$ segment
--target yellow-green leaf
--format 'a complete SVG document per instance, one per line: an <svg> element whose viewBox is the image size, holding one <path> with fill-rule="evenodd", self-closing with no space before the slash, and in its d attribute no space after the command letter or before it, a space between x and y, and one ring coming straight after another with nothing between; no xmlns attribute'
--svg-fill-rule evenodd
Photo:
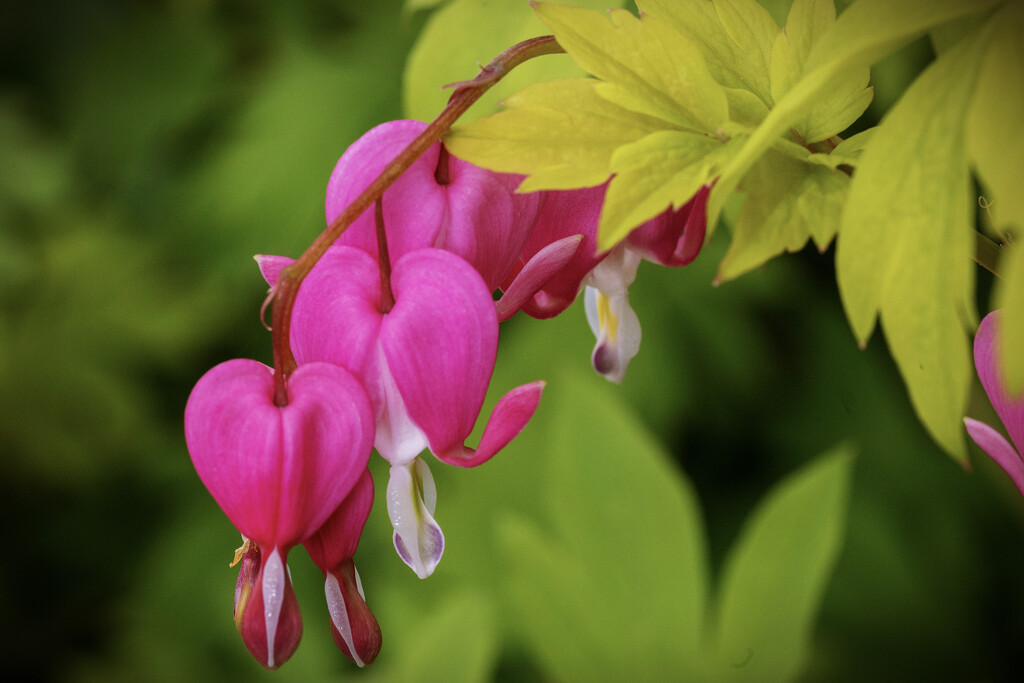
<svg viewBox="0 0 1024 683"><path fill-rule="evenodd" d="M996 292L997 308L1001 308L1000 325L1001 344L999 350L1004 379L1012 395L1020 396L1024 389L1024 244L1019 239L1014 246L1005 249L1000 262L1000 269L1003 279L999 282Z"/></svg>
<svg viewBox="0 0 1024 683"><path fill-rule="evenodd" d="M535 9L539 17L553 32L561 45L581 67L604 82L598 86L598 93L618 105L633 111L657 117L678 126L704 132L713 131L728 119L728 106L723 89L711 76L697 47L668 24L653 17L638 18L623 9L602 12L538 2Z"/></svg>
<svg viewBox="0 0 1024 683"><path fill-rule="evenodd" d="M452 91L441 87L449 83L471 79L478 73L480 64L485 64L513 44L546 33L545 28L524 0L453 0L430 15L407 59L402 91L404 116L425 121L433 119L443 108ZM492 88L461 117L463 123L493 113L504 98L531 83L566 78L580 77L584 74L568 55L548 55L529 61L517 67ZM567 0L570 4L602 9L623 4L623 0ZM407 0L406 12L440 4L440 0Z"/></svg>
<svg viewBox="0 0 1024 683"><path fill-rule="evenodd" d="M979 175L985 191L995 228L1003 233L1014 227L1024 239L1024 192L1020 186L1024 175L1024 40L1024 3L1008 3L998 14L990 45L979 74L974 98L967 117L967 147L969 159Z"/></svg>
<svg viewBox="0 0 1024 683"><path fill-rule="evenodd" d="M638 225L662 212L671 205L677 208L686 202L710 179L731 147L707 136L679 131L662 131L647 136L639 141L616 150L612 158L611 168L615 175L607 191L599 225L598 246L602 249L610 249Z"/></svg>
<svg viewBox="0 0 1024 683"><path fill-rule="evenodd" d="M849 175L822 166L810 165L774 151L768 153L748 174L743 182L747 194L734 227L733 237L728 250L718 269L716 281L726 281L758 267L781 253L799 251L811 237L820 251L826 249L839 227L839 220L850 182Z"/></svg>
<svg viewBox="0 0 1024 683"><path fill-rule="evenodd" d="M565 189L597 185L605 181L611 173L611 157L614 150L664 128L664 122L623 109L598 96L594 91L594 79L569 79L534 84L508 98L507 109L497 114L453 129L445 140L452 153L479 166L502 172L530 175L524 183L522 190Z"/></svg>
<svg viewBox="0 0 1024 683"><path fill-rule="evenodd" d="M705 0L637 0L637 7L641 12L667 20L681 33L698 45L712 73L719 82L728 87L751 90L769 106L772 102L769 79L769 67L774 42L780 29L769 13L754 0L716 0L712 3Z"/></svg>
<svg viewBox="0 0 1024 683"><path fill-rule="evenodd" d="M890 349L907 385L913 405L927 430L941 446L961 461L967 458L961 422L966 406L971 369L965 325L974 324L974 272L970 260L973 245L970 182L964 145L964 120L989 33L990 23L934 62L912 85L879 126L861 158L842 219L837 251L837 277L844 306L858 340L864 344L873 330L876 315L880 315Z"/></svg>
<svg viewBox="0 0 1024 683"><path fill-rule="evenodd" d="M868 66L933 27L993 7L1001 0L977 0L971 3L960 0L859 0L843 13L812 49L802 78L773 109L724 169L709 199L708 217L709 229L713 228L726 200L752 165L771 147L774 142L810 113L820 95L828 90L836 77L858 67ZM647 0L643 5L669 5L668 0ZM691 0L685 5L699 7L708 4L695 0Z"/></svg>

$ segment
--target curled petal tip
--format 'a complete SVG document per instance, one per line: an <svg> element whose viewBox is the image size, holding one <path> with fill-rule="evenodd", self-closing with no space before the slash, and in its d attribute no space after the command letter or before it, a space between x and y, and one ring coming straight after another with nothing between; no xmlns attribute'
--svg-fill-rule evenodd
<svg viewBox="0 0 1024 683"><path fill-rule="evenodd" d="M460 444L450 448L434 451L437 458L448 464L461 467L474 467L484 463L500 451L514 438L520 433L532 417L538 405L546 383L541 380L514 388L503 396L495 407L489 419L478 447L473 449Z"/></svg>

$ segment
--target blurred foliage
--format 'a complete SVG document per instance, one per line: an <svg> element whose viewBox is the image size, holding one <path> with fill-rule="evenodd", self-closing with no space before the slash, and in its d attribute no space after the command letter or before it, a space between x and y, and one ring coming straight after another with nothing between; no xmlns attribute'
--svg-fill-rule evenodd
<svg viewBox="0 0 1024 683"><path fill-rule="evenodd" d="M266 673L246 653L230 619L235 571L227 567L239 538L195 476L185 450L180 417L191 385L212 364L237 355L269 361L269 338L257 318L265 287L250 257L255 253L299 254L321 228L323 189L337 156L368 127L401 115L402 72L413 43L432 14L397 2L180 0L144 3L39 1L0 7L0 455L0 494L13 514L0 570L4 660L11 680L119 681L320 680L557 680L564 677L534 641L547 628L524 595L537 595L547 574L515 585L511 568L535 566L544 556L516 554L526 533L566 560L551 569L584 572L594 591L556 596L587 609L617 609L639 637L694 617L692 613L647 609L651 582L671 579L682 543L679 518L657 525L645 518L665 496L687 499L706 539L708 574L723 577L744 522L772 487L842 441L856 449L845 538L808 644L804 681L1014 680L1024 628L1024 506L1011 483L984 457L969 475L938 454L916 419L881 341L858 352L840 310L829 257L803 251L714 289L710 285L727 237L724 229L695 265L674 272L644 264L631 297L644 326L644 345L621 388L589 375L591 338L580 307L544 324L519 316L505 325L492 394L539 377L550 381L536 421L496 460L473 472L433 466L448 550L435 576L420 582L394 555L382 499L387 470L374 460L378 499L357 558L367 597L384 630L384 649L372 669L360 673L332 646L320 575L298 549L290 562L307 629L299 653L280 672ZM873 73L895 98L928 59L920 43L878 64ZM566 624L585 660L618 624ZM558 497L575 474L572 490L602 494L569 511ZM651 656L672 658L667 632L648 636ZM604 649L601 658L629 673L631 652ZM616 544L594 545L603 530L613 539L632 532L630 557ZM744 615L763 629L771 616L750 610Z"/></svg>

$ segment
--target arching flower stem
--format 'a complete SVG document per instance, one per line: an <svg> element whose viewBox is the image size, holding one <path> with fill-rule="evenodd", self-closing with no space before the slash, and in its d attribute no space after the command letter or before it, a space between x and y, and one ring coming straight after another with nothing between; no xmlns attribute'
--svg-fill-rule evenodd
<svg viewBox="0 0 1024 683"><path fill-rule="evenodd" d="M455 89L444 110L396 157L388 164L377 178L328 226L296 261L281 271L273 301L272 324L275 388L274 403L280 407L288 404L287 379L297 366L289 345L291 317L296 295L303 280L327 250L347 228L382 195L384 191L454 124L457 119L482 95L516 66L534 57L564 52L553 36L543 36L518 43L504 51L482 69L475 79L449 84Z"/></svg>

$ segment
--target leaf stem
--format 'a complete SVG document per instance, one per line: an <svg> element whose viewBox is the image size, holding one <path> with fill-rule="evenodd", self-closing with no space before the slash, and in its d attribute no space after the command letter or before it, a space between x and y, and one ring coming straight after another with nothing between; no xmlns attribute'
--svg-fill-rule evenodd
<svg viewBox="0 0 1024 683"><path fill-rule="evenodd" d="M998 265L1002 250L1002 246L992 240L980 232L975 230L975 237L976 245L974 257L974 261L997 277L1003 279L998 270Z"/></svg>
<svg viewBox="0 0 1024 683"><path fill-rule="evenodd" d="M273 354L275 373L275 405L282 406L288 405L287 378L297 366L289 344L291 316L298 290L305 277L327 250L349 226L381 196L385 190L449 129L454 122L481 96L512 69L525 61L539 56L564 52L553 36L543 36L518 43L503 52L483 68L474 79L450 84L454 91L445 108L415 139L386 166L378 177L337 217L328 226L296 261L281 271L273 304L272 318Z"/></svg>

